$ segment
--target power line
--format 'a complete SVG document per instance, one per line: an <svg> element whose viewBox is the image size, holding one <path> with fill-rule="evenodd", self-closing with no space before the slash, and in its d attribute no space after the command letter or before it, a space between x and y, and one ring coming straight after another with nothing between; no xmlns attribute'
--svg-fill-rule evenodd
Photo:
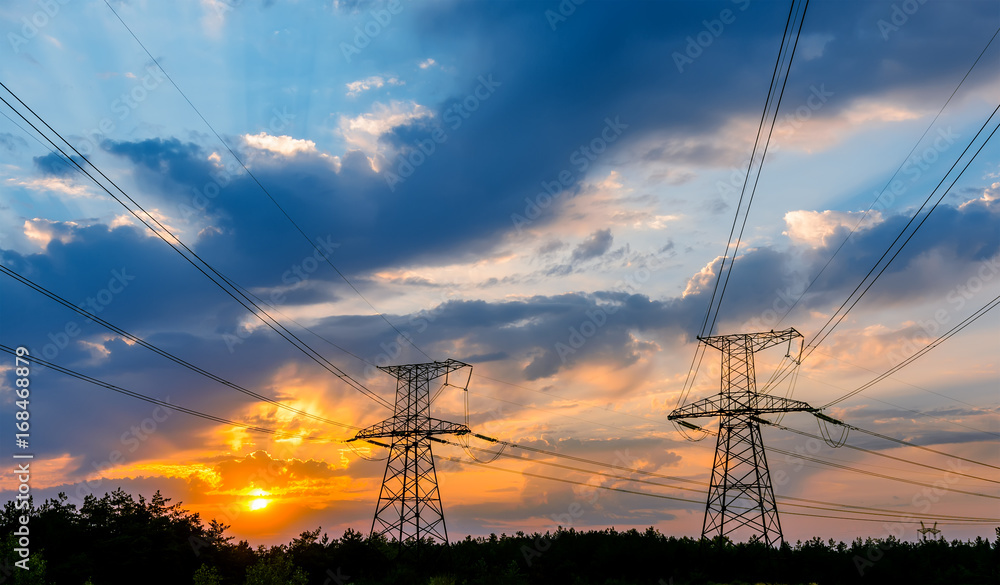
<svg viewBox="0 0 1000 585"><path fill-rule="evenodd" d="M591 474L609 478L630 481L674 489L703 493L704 489L680 486L674 486L637 478L629 478L629 477L564 465L548 461L532 459L498 451L495 455L526 462L543 465L561 469ZM435 438L437 441L455 446L464 447L464 446L453 442ZM483 452L494 453L485 449L475 447L471 447L471 449ZM701 486L707 486L707 484L698 482ZM626 470L615 466L611 467Z"/></svg>
<svg viewBox="0 0 1000 585"><path fill-rule="evenodd" d="M795 0L792 0L782 36L781 42L757 132L727 243L714 284L713 289L700 332L699 338L711 333L717 320L730 276L734 268L737 253L745 228L769 144L774 128L783 95L808 6L808 0L804 4L794 42L790 54L788 47L789 31L794 21L798 19ZM782 70L784 76L767 135L746 209L743 215L743 221L734 246L733 237L754 165L757 150L760 144L764 123L771 106L773 96ZM705 349L699 341L676 406L680 405L687 399L701 365ZM720 284L723 280L723 271L726 274L715 313L708 325ZM675 422L674 427L689 441L697 441L704 437L694 438ZM731 244L733 251L727 272L725 268ZM786 54L789 55L787 67L782 66Z"/></svg>
<svg viewBox="0 0 1000 585"><path fill-rule="evenodd" d="M727 246L721 262L719 272L716 276L712 294L708 305L699 336L704 336L710 315L712 311L726 261L735 231L750 175L753 166L763 127L769 108L783 58L783 54L786 49L786 41L794 12L795 2L792 0L782 36L782 41L780 45L768 91L757 132L741 194L739 198L730 233L727 240ZM749 202L746 213L749 213Z"/></svg>
<svg viewBox="0 0 1000 585"><path fill-rule="evenodd" d="M853 445L844 442L841 446L864 453L881 457L937 471L953 474L969 478L996 484L1000 484L1000 480L986 478L957 471L922 463L905 458L897 457ZM768 422L771 426L803 436L824 440L824 438L815 434L785 426L774 422Z"/></svg>
<svg viewBox="0 0 1000 585"><path fill-rule="evenodd" d="M997 35L998 32L999 34L1000 33L1000 29L998 29L997 33L995 33L994 34L989 41L986 46L977 58L973 64L965 75L962 79L958 86L952 93L951 95L938 113L937 115L925 131L921 137L914 146L913 148L904 160L904 164L905 162L916 148L919 146L920 142L934 124L945 108L957 92L967 77L968 77L972 70L976 65L978 63L982 56L987 50ZM771 384L771 382L777 378L780 371L783 374L778 381L779 384L782 381L786 378L788 374L788 370L791 366L790 364L784 368L780 370L776 370L775 374L774 374L765 386L765 391ZM958 163L962 157L968 149L968 148L972 146L975 142L976 139L989 122L989 118L980 130L970 143L969 147L968 146L964 152L963 150L963 152L956 161L955 165L952 166L952 170ZM810 343L810 353L816 349L814 348L820 344L826 337L826 335L830 335L828 330L827 332L818 342L814 343ZM948 191L946 191L938 201L939 202L947 193L955 183L961 176L961 175L969 165L967 164L965 168L962 169L962 172L959 173L958 177L956 177L955 181L953 181L951 186L949 186ZM901 168L902 168L903 164L901 163L899 168L894 173L892 177L887 184L886 187L883 187L882 192L884 192L884 191L892 181L898 173ZM914 232L910 234L910 238L909 236L903 244L904 245L905 245L916 231L920 226L929 214L931 212L928 212L928 214L924 216L923 220L918 225L916 229L914 229ZM928 201L933 195L934 191L937 191L937 187L938 189L942 183L946 180L948 174L950 174L951 170L949 170L949 173L946 173L945 178L943 178L941 182L935 189L928 197ZM684 399L689 391L686 386L688 385L686 384L685 383L685 388L682 390L681 401ZM865 280L867 280L868 276L870 276L871 272L871 271L869 273L862 281L858 288L863 285ZM893 260L902 248L902 245L898 251L897 249L897 251L890 260L890 263ZM914 219L918 216L920 211L923 207L923 206L920 207L914 215ZM888 262L879 273L879 274L880 275L876 276L876 280L882 273L888 265ZM868 286L862 294L861 296L869 289L874 282L874 279ZM847 303L857 290L856 288L855 291L850 294L847 301L845 301L845 305ZM891 250L893 246L899 238L897 236L897 240L893 242L893 244L890 244L889 249L886 253L887 254L889 250ZM875 204L878 200L878 198L876 198L876 199L869 208L869 211L873 208ZM885 256L885 254L883 254L882 258L880 258L879 262L877 262L875 267L873 267L872 271L876 267L877 267L879 263ZM783 315L782 319L789 313L794 306L794 303L793 306ZM903 228L903 232L901 232L900 237L904 233L906 229L910 224L908 223L906 227ZM853 307L861 297L859 296L855 301L855 303L851 305L851 309ZM855 229L851 231L852 235L859 225L860 226L861 222L859 222L857 227L855 225ZM832 256L827 262L827 267L829 264L831 260L832 262ZM843 243L841 243L841 248L847 240L846 237ZM731 274L732 268L730 268L730 272L726 275L728 280L728 275ZM803 295L804 297L805 292L804 292L800 295L799 299L801 299ZM817 275L813 280L814 283L817 277L819 277L819 273ZM843 319L844 315L846 315L846 311L841 317L841 321ZM824 327L825 329L827 325L829 325L830 321L828 321L826 326L825 324ZM831 318L831 320L836 316L836 312ZM796 362L796 365L801 362L801 359ZM911 362L913 360L910 360L906 362L907 364ZM721 271L720 269L719 278L721 278ZM690 376L690 370L689 373L688 378L690 379L691 375ZM716 312L716 319L718 316L718 312ZM706 323L708 315L706 312ZM713 327L714 325L715 320L713 318ZM728 245L727 247L727 256L728 254ZM716 285L718 284L718 280L717 278ZM812 285L812 281L809 286L811 287ZM981 146L979 150L981 150L983 146ZM971 164L971 160L970 158L969 164ZM837 252L839 252L840 248L838 248ZM713 292L713 300L714 298L714 290ZM880 191L879 197L881 196L881 192ZM992 133L991 132L990 137L992 137ZM974 154L973 159L976 158ZM797 298L796 303L799 302ZM692 364L694 364L694 360L693 359ZM987 138L987 143L989 139L990 138ZM979 151L976 152L977 156ZM937 204L938 203L935 203L935 208ZM868 212L865 213L866 217ZM819 334L820 333L817 333L817 338ZM983 145L984 146L986 142L984 142ZM913 220L911 218L911 224ZM826 267L824 265L824 271ZM697 355L697 349L696 351L696 357ZM862 222L863 220L865 218L862 218ZM835 257L836 253L836 251L834 255ZM720 300L720 305L721 303L721 298ZM926 202L923 204L926 205ZM930 210L933 211L933 208ZM842 304L841 309L843 308ZM786 76L786 80L787 82L787 78ZM992 118L992 114L991 116L990 118ZM994 128L994 132L996 131ZM746 221L744 218L744 222ZM821 271L820 273L822 273L822 269ZM723 288L724 292L725 288ZM838 313L839 311L840 309L838 309ZM840 321L838 321L838 325L839 323ZM704 330L704 326L703 324L703 328ZM816 337L814 337L815 341ZM848 239L850 236L849 234ZM734 260L732 261L735 261L735 257ZM832 327L831 330L829 331L832 331ZM679 400L678 405L680 402ZM758 176L759 178L759 173ZM730 237L731 239L731 234ZM850 310L849 308L848 311ZM835 324L834 327L836 326ZM700 348L700 343L699 346ZM699 364L700 366L700 361ZM685 435L686 437L686 432Z"/></svg>
<svg viewBox="0 0 1000 585"><path fill-rule="evenodd" d="M104 2L133 38L157 67L162 71L167 79L175 88L232 156L248 174L260 189L302 236L319 254L325 261L376 314L403 339L428 359L434 361L424 351L414 344L410 338L399 330L384 314L377 310L374 306L361 292L332 262L329 258L304 231L270 193L246 165L243 161L201 113L194 104L144 45L107 0Z"/></svg>
<svg viewBox="0 0 1000 585"><path fill-rule="evenodd" d="M906 446L918 448L929 452L983 466L1000 470L1000 467L985 463L975 460L940 451L864 429L825 416L817 413L813 413L817 417L853 430L867 434ZM767 424L795 432L793 429L783 427L775 423L762 418L758 417L760 424ZM801 454L792 453L774 448L769 448L771 450L795 457L802 458ZM717 435L717 433L702 428L702 432L710 435ZM816 461L823 464L831 464L830 462L820 461ZM890 478L905 481L898 478ZM864 470L857 470L863 472L867 472ZM816 438L824 439L821 436Z"/></svg>
<svg viewBox="0 0 1000 585"><path fill-rule="evenodd" d="M30 356L29 361L41 365L69 376L115 392L172 410L176 410L196 417L260 433L311 441L324 442L344 442L343 440L318 437L313 437L242 423L213 415L147 396L86 375L35 356ZM0 344L0 350L12 355L17 355L16 349Z"/></svg>
<svg viewBox="0 0 1000 585"><path fill-rule="evenodd" d="M816 508L823 510L831 510L848 512L851 510L836 510L839 508L866 510L880 513L876 515L896 515L894 511L871 507L827 502L803 498L775 495L778 499L820 504L827 504L837 507L835 508ZM991 523L1000 522L1000 518L986 518L935 514L920 512L920 517L927 519L934 519L969 520L967 521ZM786 503L785 506L813 507L800 504ZM903 517L911 517L914 515L899 515Z"/></svg>
<svg viewBox="0 0 1000 585"><path fill-rule="evenodd" d="M869 290L925 222L954 185L961 177L995 133L1000 125L994 128L948 187L917 224L895 252L883 266L871 281L837 320L816 342L809 345L818 346L846 316ZM894 240L858 286L830 318L820 331L821 332L829 325L854 294L863 284L903 235L908 227L920 216L920 212L935 193L946 180L948 175L959 163L963 157L1000 109L999 103L986 121L935 188ZM819 331L813 338L819 337Z"/></svg>
<svg viewBox="0 0 1000 585"><path fill-rule="evenodd" d="M511 442L510 441L494 441L515 448L550 456L563 458L579 462L622 470L649 476L700 485L705 483L685 478L671 476L638 470L576 456L569 455ZM852 426L850 428L905 445L917 447L937 454L955 458L982 465L994 467L980 462L931 449L862 429ZM943 471L947 470L905 460L899 460L917 465ZM835 463L817 460L817 462L827 465L842 465ZM874 454L892 459L899 459L894 457L874 452L870 452ZM883 477L900 481L910 481L888 476ZM778 451L797 457L799 455L783 451ZM968 476L987 481L994 481L975 476ZM865 470L856 470L862 473L876 473ZM869 451L858 446L857 450ZM705 434L715 434L706 430ZM959 475L968 475L956 472ZM848 447L855 448L853 445ZM774 425L783 428L779 425Z"/></svg>
<svg viewBox="0 0 1000 585"><path fill-rule="evenodd" d="M760 163L757 169L746 212L743 217L743 221L734 246L734 250L729 270L726 274L716 311L711 324L706 331L702 331L702 336L711 335L721 310L722 301L726 291L730 278L735 266L736 255L748 220L750 207L753 201L777 117L787 82L790 75L790 71L808 7L809 0L805 0L798 29L796 33L795 40L788 57L788 65L787 65L768 133L764 146ZM794 9L795 2L793 0L792 5Z"/></svg>
<svg viewBox="0 0 1000 585"><path fill-rule="evenodd" d="M239 292L234 283L215 269L185 244L165 226L139 204L86 157L82 154L4 84L0 81L0 86L5 90L74 152L84 163L88 164L139 210L163 232L157 230L135 210L130 207L86 170L79 162L69 155L13 105L0 95L0 100L48 142L80 172L89 178L100 188L133 215L148 229L227 294L285 339L322 367L349 385L387 408L391 407L386 401L334 365L275 320L245 295L242 299L237 296ZM224 286L205 270L207 269L231 287ZM164 233L168 234L184 251L165 237ZM201 266L183 252L185 251L198 260Z"/></svg>
<svg viewBox="0 0 1000 585"><path fill-rule="evenodd" d="M862 280L824 324L814 335L806 347L808 351L802 359L808 358L812 353L832 332L865 295L926 221L968 168L996 132L1000 125L994 128L950 184L942 193L888 260L866 286L865 284L896 244L904 235L909 227L921 216L921 212L927 205L965 155L973 146L1000 108L999 104L997 106L949 169L882 255L871 268ZM780 383L789 374L786 367L785 372L775 383ZM856 298L854 296L864 285L865 287ZM852 303L845 311L841 312L848 303Z"/></svg>
<svg viewBox="0 0 1000 585"><path fill-rule="evenodd" d="M0 271L28 287L58 303L118 334L123 337L203 376L256 399L273 405L277 407L311 419L344 428L357 430L359 427L330 419L296 408L264 395L247 389L226 379L207 371L148 342L71 303L62 297L4 266L0 264Z"/></svg>
<svg viewBox="0 0 1000 585"><path fill-rule="evenodd" d="M693 480L688 478L667 475L594 460L537 448L506 441L499 441L486 437L485 439L504 444L511 447L546 455L613 469L643 475L702 486L706 485L704 481ZM818 459L817 462L827 465L841 465ZM784 454L790 454L796 458L800 455L784 451L778 451ZM889 476L885 477L902 481L909 481ZM859 472L868 473L867 470L858 469ZM705 432L713 434L709 431Z"/></svg>
<svg viewBox="0 0 1000 585"><path fill-rule="evenodd" d="M943 105L911 149L872 202L861 218L841 242L838 247L817 274L811 280L805 289L784 313L776 325L777 327L784 320L804 297L853 235L862 224L914 152L962 86L982 57L1000 32L1000 28L998 28Z"/></svg>
<svg viewBox="0 0 1000 585"><path fill-rule="evenodd" d="M848 429L860 432L903 445L917 448L940 455L964 461L975 464L1000 470L1000 467L985 463L975 460L940 451L899 439L871 431L833 419L824 415L814 412L817 417L832 423L843 426ZM775 426L789 430L794 430L789 428L785 428L775 423L759 417L758 418L760 423ZM702 429L702 432L711 435L717 435L713 431ZM785 451L778 451L784 454L789 454ZM792 454L797 457L800 455Z"/></svg>
<svg viewBox="0 0 1000 585"><path fill-rule="evenodd" d="M523 476L604 490L688 503L702 504L702 501L647 492L626 489L610 486L605 486L562 478L558 478L524 471L493 466L457 458L438 455L443 459L461 464L488 467L494 470ZM783 514L810 517L844 520L878 522L885 522L885 519L876 519L822 515L797 512L783 512ZM953 522L938 522L942 525L948 524L953 525L980 525L984 523L992 524L995 519L975 519L973 520L961 520ZM918 520L911 520L906 516L898 516L903 519L898 522L917 524ZM836 510L845 513L861 514L849 510ZM735 506L734 509L744 509Z"/></svg>
<svg viewBox="0 0 1000 585"><path fill-rule="evenodd" d="M666 488L704 493L705 483L700 483L701 489L697 488L669 485L657 482L559 464L548 461L527 458L505 453L498 453L496 455L535 464L539 464L547 466L620 480L646 484ZM835 507L857 509L871 512L881 516L900 517L905 517L892 510L865 506L859 506L786 496L776 495L778 499L815 504L828 507L819 507L793 503L789 503L784 505L818 509L829 511L847 511L838 509ZM929 516L944 519L979 520L987 522L1000 522L1000 519L989 518L985 519L934 514L926 515L922 513L922 517ZM434 438L435 441L449 445L465 447L451 441ZM636 471L623 467L613 466L624 471ZM473 447L475 451L490 452L484 449Z"/></svg>
<svg viewBox="0 0 1000 585"><path fill-rule="evenodd" d="M643 495L658 498L688 503L701 504L701 501L664 495L612 487L597 485L561 478L556 478L524 471L507 469L474 461L470 461L459 458L438 455L440 458L458 463L482 466L486 466L492 469L499 471L518 474L524 476L595 488L637 495Z"/></svg>
<svg viewBox="0 0 1000 585"><path fill-rule="evenodd" d="M907 483L912 483L926 487L938 487L906 479L881 474L867 470L856 468L852 466L818 458L809 457L800 453L796 453L771 447L770 450L798 459L812 461L824 465L838 467L856 472ZM992 465L942 452L904 441L855 427L826 417L829 420L855 430L898 443L923 449L938 454L989 467L1000 468ZM1000 497L982 494L966 492L959 490L950 490L989 498L1000 499ZM779 426L764 419L759 419L761 423ZM718 433L702 429L706 434L715 435Z"/></svg>
<svg viewBox="0 0 1000 585"><path fill-rule="evenodd" d="M990 464L944 452L933 449L907 441L899 439L851 425L847 425L844 423L839 423L849 427L850 429L905 446L913 447L918 449L959 460L994 469L1000 470L1000 466Z"/></svg>
<svg viewBox="0 0 1000 585"><path fill-rule="evenodd" d="M939 392L934 391L929 389L897 378L893 378L894 381L942 398L974 408L980 408L979 406ZM815 352L829 358L865 371L876 374L881 373L876 370L857 364L823 351L816 349ZM824 382L820 382L826 385L843 390L847 390L838 386ZM815 381L814 378L808 378ZM989 431L980 431L987 433ZM915 413L918 411L910 411Z"/></svg>
<svg viewBox="0 0 1000 585"><path fill-rule="evenodd" d="M642 479L612 474L535 459L531 459L505 453L497 453L496 455L520 460L529 463L533 463L615 479L680 490L692 491L702 493L707 485L703 482L691 482L700 485L701 489L681 486L669 485ZM776 498L783 500L843 508L848 508L868 511L880 516L901 517L896 511L868 506L861 506L786 496L778 494ZM951 516L940 514L920 515L947 519L972 520L997 523L1000 519L990 518L979 518L964 516ZM789 503L785 505L832 511L848 511L835 508L811 506L801 504ZM622 472L643 473L643 471L613 464L609 466ZM607 465L599 462L578 458L578 460L592 464ZM438 440L438 442L456 446L464 446L445 440ZM473 447L477 451L489 452L489 450ZM671 478L660 474L649 474L658 477ZM561 455L556 453L550 453L554 455Z"/></svg>
<svg viewBox="0 0 1000 585"><path fill-rule="evenodd" d="M885 372L854 390L835 399L820 408L825 409L860 393L888 377L894 373L918 359L945 341L953 336L1000 304L1000 294L947 332L925 346L911 356Z"/></svg>
<svg viewBox="0 0 1000 585"><path fill-rule="evenodd" d="M704 481L694 480L689 478L667 475L628 467L567 454L542 449L509 441L502 441L476 434L475 436L481 439L491 442L505 445L512 448L554 457L561 458L592 465L602 467L653 477L702 486L707 485Z"/></svg>
<svg viewBox="0 0 1000 585"><path fill-rule="evenodd" d="M1000 500L1000 496L967 491L938 484L930 484L908 479L892 476L858 468L849 465L837 463L803 454L772 447L768 450L795 458L813 462L839 469L880 478L919 486L928 488L937 489L979 497Z"/></svg>
<svg viewBox="0 0 1000 585"><path fill-rule="evenodd" d="M895 403L868 396L867 400L878 402L885 405L920 416L930 418L948 424L988 435L1000 437L1000 433L997 433L924 412L911 409ZM813 382L831 387L846 392L847 389L828 382L804 375L801 376ZM940 394L918 386L893 378L893 380L932 394L948 398L946 395ZM875 371L837 358L833 358L853 366L873 372ZM981 407L960 401L957 401L975 408ZM829 354L817 350L817 352L830 357L834 357Z"/></svg>
<svg viewBox="0 0 1000 585"><path fill-rule="evenodd" d="M374 363L361 357L329 339L284 313L273 303L261 299L251 291L240 285L234 283L238 288L261 304L267 304L272 310L276 312L287 320L329 345L367 365L376 366Z"/></svg>
<svg viewBox="0 0 1000 585"><path fill-rule="evenodd" d="M924 412L911 409L873 397L869 396L867 400L875 401L907 412L941 421L950 424L985 434L1000 437L1000 433L989 431L947 419Z"/></svg>

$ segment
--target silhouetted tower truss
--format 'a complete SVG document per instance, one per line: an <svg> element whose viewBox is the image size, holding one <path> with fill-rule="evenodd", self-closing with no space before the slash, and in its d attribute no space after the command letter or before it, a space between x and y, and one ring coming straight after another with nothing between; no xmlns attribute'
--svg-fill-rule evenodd
<svg viewBox="0 0 1000 585"><path fill-rule="evenodd" d="M942 531L936 528L937 522L935 521L932 527L926 527L922 521L920 521L921 528L917 530L921 535L922 540L926 541L928 539L927 535L930 534L935 538Z"/></svg>
<svg viewBox="0 0 1000 585"><path fill-rule="evenodd" d="M781 543L783 538L760 430L760 415L801 411L815 412L814 408L803 402L756 392L753 353L802 336L794 328L781 331L699 337L700 341L722 351L722 382L720 394L676 409L668 416L670 420L689 418L721 417L702 531L702 537L727 536L744 527L753 531L753 537L773 546Z"/></svg>
<svg viewBox="0 0 1000 585"><path fill-rule="evenodd" d="M469 365L452 359L443 362L378 367L397 378L396 399L394 413L390 418L359 431L352 440L389 439L389 454L372 527L372 534L381 534L396 540L401 544L429 539L447 542L447 534L430 440L433 435L448 434L461 435L471 433L466 425L430 418L430 381Z"/></svg>

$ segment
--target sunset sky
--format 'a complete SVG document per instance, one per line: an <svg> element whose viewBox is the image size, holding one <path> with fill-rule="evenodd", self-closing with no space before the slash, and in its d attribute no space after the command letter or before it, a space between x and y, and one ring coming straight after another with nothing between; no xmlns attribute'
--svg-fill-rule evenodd
<svg viewBox="0 0 1000 585"><path fill-rule="evenodd" d="M0 81L198 255L236 284L277 305L270 312L316 351L391 403L396 380L370 366L456 359L474 365L468 395L474 431L546 450L708 483L715 441L687 442L665 418L677 405L728 239L788 13L789 2L742 0L720 2L249 0L120 1L101 0L59 1L0 4ZM715 334L795 327L810 339L849 295L943 178L942 193L985 139L981 136L948 174L1000 101L1000 40L994 40L936 121L932 121L1000 26L996 0L939 2L813 0L809 6ZM262 324L55 152L10 107L0 107L0 252L4 266L118 327L227 380L305 411L360 428L392 413L320 367ZM267 436L165 409L38 367L32 378L32 485L39 500L65 491L73 503L118 488L148 497L156 490L256 544L284 543L306 529L369 531L384 467L379 448ZM786 383L768 390L819 406L861 386L1000 295L1000 139L992 139L843 323L803 363L794 390ZM657 528L667 534L699 537L704 505L602 490L498 469L704 501L704 495L543 465L542 460L609 473L604 469L516 450L488 467L474 466L457 446L434 445L449 536L553 529L576 501L574 528ZM191 372L0 273L0 342L133 392L245 424L341 441L355 432L278 409ZM992 311L918 361L827 413L857 426L996 466L1000 457L1000 315ZM889 509L908 515L1000 516L999 500L949 492L924 506L921 487L770 454L771 472L785 472L777 494ZM766 445L919 482L952 481L939 471L824 445L779 429L764 428ZM780 507L786 540L888 535L886 524L791 515ZM849 444L945 469L957 461L852 432ZM999 497L997 470L960 462L956 468L994 483L962 477L951 487ZM720 353L709 349L688 402L719 392ZM2 427L13 433L13 357L0 353ZM448 386L431 408L434 418L464 422L463 392ZM758 355L760 385L784 359L784 344ZM946 538L992 536L993 526L946 525ZM815 418L796 412L781 424L818 434ZM898 168L891 187L849 240L844 240ZM321 261L275 201L349 281ZM9 500L18 486L4 473L0 491Z"/></svg>

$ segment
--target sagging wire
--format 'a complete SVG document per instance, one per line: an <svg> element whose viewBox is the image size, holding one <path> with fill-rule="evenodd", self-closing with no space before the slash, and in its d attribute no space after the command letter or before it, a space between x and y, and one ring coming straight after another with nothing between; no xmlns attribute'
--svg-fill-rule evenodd
<svg viewBox="0 0 1000 585"><path fill-rule="evenodd" d="M800 337L800 345L797 357L793 358L790 353L792 343L792 339L789 339L789 345L785 357L795 363L790 380L788 389L784 397L790 399L794 394L801 369L802 356L804 348L804 339ZM780 423L788 412L782 412L777 415L775 422Z"/></svg>
<svg viewBox="0 0 1000 585"><path fill-rule="evenodd" d="M833 448L839 448L846 444L850 429L850 425L846 425L819 412L814 412L820 431L821 436L826 444ZM834 440L828 426L831 423L841 427L841 434L839 439Z"/></svg>
<svg viewBox="0 0 1000 585"><path fill-rule="evenodd" d="M685 438L688 442L699 442L714 434L710 431L681 419L676 419L671 421L673 423L675 430ZM686 429L699 432L702 434L701 435L693 436Z"/></svg>
<svg viewBox="0 0 1000 585"><path fill-rule="evenodd" d="M708 346L700 339L692 360L692 366L689 370L680 394L674 408L679 408L686 400L692 389L697 376Z"/></svg>
<svg viewBox="0 0 1000 585"><path fill-rule="evenodd" d="M703 341L699 340L698 346L692 360L692 365L685 380L682 390L675 405L675 409L685 402L693 388L698 373L708 346ZM686 441L691 442L699 442L711 434L702 428L682 420L673 420L672 422L676 431L683 436ZM686 429L702 432L704 434L692 436Z"/></svg>
<svg viewBox="0 0 1000 585"><path fill-rule="evenodd" d="M451 372L445 373L444 380L442 385L430 400L431 403L435 402L446 387L453 387L462 390L466 393L466 409L467 407L467 392L468 386L471 380L472 367L468 365L468 375L464 386L459 386L452 384L450 384L449 379ZM459 371L467 368L464 367L459 369Z"/></svg>
<svg viewBox="0 0 1000 585"><path fill-rule="evenodd" d="M833 448L839 448L845 445L848 437L851 426L838 420L828 416L818 411L810 412L816 417L820 432L820 436L827 445ZM751 416L752 419L760 424L766 424L784 430L795 432L800 432L780 424L780 417L773 421L755 416ZM827 426L833 424L841 427L841 434L839 438L835 439Z"/></svg>
<svg viewBox="0 0 1000 585"><path fill-rule="evenodd" d="M510 443L475 433L471 433L468 435L458 435L458 441L465 452L472 460L478 463L487 464L494 462L499 458L510 445ZM501 445L499 450L493 453L486 459L480 459L474 454L474 450L486 451L483 449L475 448L470 445L469 437L470 435L485 441Z"/></svg>
<svg viewBox="0 0 1000 585"><path fill-rule="evenodd" d="M475 433L470 433L457 436L458 441L465 452L474 462L485 464L492 463L502 455L510 443ZM500 449L489 458L482 460L476 456L470 443L469 436L473 436L482 440L500 445ZM464 386L460 387L464 397L464 413L465 425L471 429L470 417L469 396L468 387L471 381L472 366L468 367L468 375ZM447 377L445 383L448 384Z"/></svg>

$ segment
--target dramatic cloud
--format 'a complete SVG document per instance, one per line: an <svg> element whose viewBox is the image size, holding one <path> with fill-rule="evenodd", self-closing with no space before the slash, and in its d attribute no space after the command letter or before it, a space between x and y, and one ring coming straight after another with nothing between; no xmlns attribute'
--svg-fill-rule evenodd
<svg viewBox="0 0 1000 585"><path fill-rule="evenodd" d="M326 463L320 461L280 460L273 459L266 451L256 451L243 458L219 462L214 466L220 478L220 489L246 489L252 487L267 489L288 487L290 482L300 482L313 479L326 479L334 475L334 470Z"/></svg>

